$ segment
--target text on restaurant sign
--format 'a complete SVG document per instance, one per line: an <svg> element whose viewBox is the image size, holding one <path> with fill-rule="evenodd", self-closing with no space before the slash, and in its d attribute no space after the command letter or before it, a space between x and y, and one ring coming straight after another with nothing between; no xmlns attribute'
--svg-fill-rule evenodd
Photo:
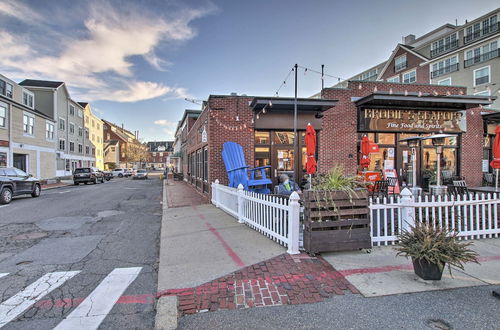
<svg viewBox="0 0 500 330"><path fill-rule="evenodd" d="M449 132L457 133L466 131L466 120L465 113L460 111L439 111L384 109L363 109L360 113L360 130L377 131L386 131L441 132Z"/></svg>

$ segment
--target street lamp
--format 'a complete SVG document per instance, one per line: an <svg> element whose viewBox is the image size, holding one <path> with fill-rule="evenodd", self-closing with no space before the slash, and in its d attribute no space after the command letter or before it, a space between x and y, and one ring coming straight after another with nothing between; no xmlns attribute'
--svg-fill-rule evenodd
<svg viewBox="0 0 500 330"><path fill-rule="evenodd" d="M419 142L423 138L419 136L413 136L411 137L405 138L400 140L400 142L406 142L409 148L410 147L412 151L412 191L414 195L418 195L421 189L417 184L417 179L416 150L419 146Z"/></svg>
<svg viewBox="0 0 500 330"><path fill-rule="evenodd" d="M443 149L444 144L445 146L446 138L453 137L454 137L454 135L446 134L437 134L422 138L422 140L432 139L432 144L436 147L437 159L437 180L435 189L438 194L445 190L443 186L441 186L441 171L440 166L441 160L441 156Z"/></svg>

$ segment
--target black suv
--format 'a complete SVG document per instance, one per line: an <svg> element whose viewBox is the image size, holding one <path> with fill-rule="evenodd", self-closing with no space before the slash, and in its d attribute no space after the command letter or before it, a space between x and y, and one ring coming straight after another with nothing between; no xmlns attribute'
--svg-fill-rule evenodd
<svg viewBox="0 0 500 330"><path fill-rule="evenodd" d="M40 181L28 174L23 171L13 167L9 168L0 168L0 204L6 204L10 203L13 197L18 195L31 194L32 197L39 197L41 192L41 188Z"/></svg>
<svg viewBox="0 0 500 330"><path fill-rule="evenodd" d="M91 182L95 184L99 181L99 182L104 183L104 176L102 172L95 168L89 167L85 168L79 168L75 169L73 173L73 177L74 185L78 185L83 182L85 184L89 184L87 183Z"/></svg>

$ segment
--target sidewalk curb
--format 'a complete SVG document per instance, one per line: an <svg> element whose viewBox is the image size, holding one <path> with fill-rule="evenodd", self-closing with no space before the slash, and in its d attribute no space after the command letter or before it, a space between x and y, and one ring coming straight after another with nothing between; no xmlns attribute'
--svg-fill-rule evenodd
<svg viewBox="0 0 500 330"><path fill-rule="evenodd" d="M157 300L156 309L155 325L155 329L160 330L167 330L176 329L178 324L177 296L162 296ZM160 235L160 255L162 252L162 244L161 237L163 237L164 231L166 229L163 225L163 223L168 206L167 190L166 188L168 183L165 179L163 182L162 215L162 223ZM158 266L158 279L164 276L162 270L161 263ZM158 293L161 288L157 288Z"/></svg>
<svg viewBox="0 0 500 330"><path fill-rule="evenodd" d="M60 188L68 187L69 186L73 186L73 184L64 184L66 185L57 186L47 187L43 187L42 185L41 189L42 191L55 189Z"/></svg>

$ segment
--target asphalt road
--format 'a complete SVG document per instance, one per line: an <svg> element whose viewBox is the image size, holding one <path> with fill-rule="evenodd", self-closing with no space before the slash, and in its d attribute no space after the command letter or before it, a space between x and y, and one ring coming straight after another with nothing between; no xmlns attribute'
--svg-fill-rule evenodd
<svg viewBox="0 0 500 330"><path fill-rule="evenodd" d="M441 291L434 291L369 298L365 298L360 295L354 295L336 296L321 303L218 311L186 316L180 320L178 329L317 329L439 329L443 330L454 329L499 329L500 315L500 299L493 297L491 293L494 288L500 289L499 285L474 287Z"/></svg>
<svg viewBox="0 0 500 330"><path fill-rule="evenodd" d="M23 197L14 199L9 205L0 207L0 325L4 329L51 329L58 325L62 329L89 328L98 324L100 329L150 329L154 327L155 312L153 295L156 291L157 281L157 267L161 218L161 183L157 175L147 180L115 179L103 184L71 186L43 191L40 198Z"/></svg>

